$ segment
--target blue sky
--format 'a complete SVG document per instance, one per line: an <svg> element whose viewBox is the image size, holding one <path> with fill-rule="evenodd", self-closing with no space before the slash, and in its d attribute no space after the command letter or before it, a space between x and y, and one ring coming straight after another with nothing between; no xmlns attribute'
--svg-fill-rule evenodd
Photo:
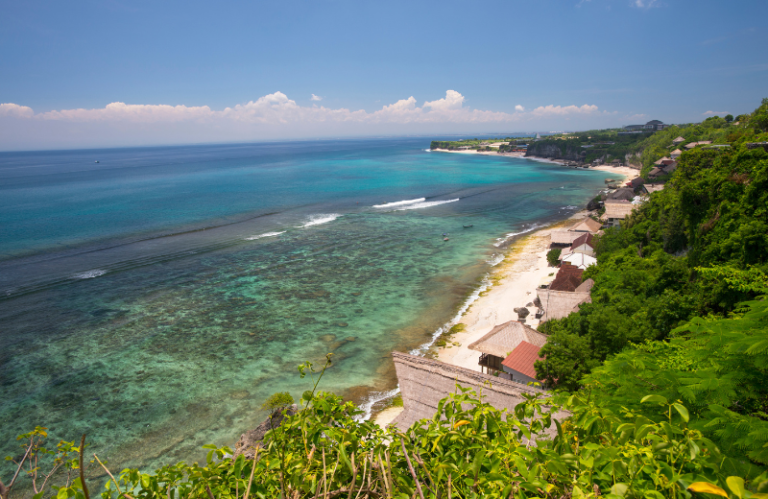
<svg viewBox="0 0 768 499"><path fill-rule="evenodd" d="M1 150L186 143L340 136L568 130L614 126L657 119L672 123L698 121L715 112L741 113L753 110L768 93L768 1L591 0L470 2L326 1L293 2L107 1L3 1L0 19L0 146Z"/></svg>

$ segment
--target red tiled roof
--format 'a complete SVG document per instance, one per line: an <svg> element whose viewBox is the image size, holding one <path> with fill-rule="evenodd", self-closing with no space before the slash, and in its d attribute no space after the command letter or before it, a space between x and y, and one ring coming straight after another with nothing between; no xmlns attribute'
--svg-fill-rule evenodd
<svg viewBox="0 0 768 499"><path fill-rule="evenodd" d="M590 233L586 233L574 240L571 246L571 250L580 246L584 244L588 245L590 247L594 247L593 242L594 236Z"/></svg>
<svg viewBox="0 0 768 499"><path fill-rule="evenodd" d="M509 354L507 358L502 361L502 365L508 368L523 374L531 378L536 379L536 374L534 366L534 362L538 360L543 360L539 355L540 348L530 343L522 342Z"/></svg>
<svg viewBox="0 0 768 499"><path fill-rule="evenodd" d="M567 262L563 262L555 278L549 287L550 290L557 291L566 291L573 292L581 284L582 278L583 270Z"/></svg>

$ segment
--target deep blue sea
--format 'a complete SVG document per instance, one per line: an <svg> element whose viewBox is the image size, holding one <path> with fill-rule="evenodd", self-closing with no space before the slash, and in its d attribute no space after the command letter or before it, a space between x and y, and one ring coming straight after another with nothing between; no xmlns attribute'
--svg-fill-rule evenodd
<svg viewBox="0 0 768 499"><path fill-rule="evenodd" d="M307 359L320 365L329 351L336 357L321 386L365 405L396 387L389 353L394 349L407 351L425 344L455 313L503 254L499 242L513 235L567 216L581 207L602 187L607 174L516 158L428 152L429 139L382 139L15 153L0 153L0 455L16 452L15 436L39 425L49 427L53 436L73 441L86 432L94 450L115 469L134 465L148 470L173 461L202 459L202 444L232 445L239 435L264 419L260 406L271 393L289 390L297 400L309 383L299 378L296 366Z"/></svg>

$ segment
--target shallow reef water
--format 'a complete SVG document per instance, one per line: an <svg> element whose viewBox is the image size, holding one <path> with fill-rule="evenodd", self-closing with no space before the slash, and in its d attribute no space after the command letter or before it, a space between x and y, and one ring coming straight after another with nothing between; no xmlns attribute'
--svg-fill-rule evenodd
<svg viewBox="0 0 768 499"><path fill-rule="evenodd" d="M152 469L176 460L202 460L202 444L232 445L239 435L264 419L260 404L273 392L289 391L297 400L309 386L309 378L300 379L296 366L308 359L320 367L327 352L335 355L321 387L359 402L396 386L389 354L393 349L408 351L428 341L477 286L499 256L498 239L571 214L602 187L605 174L519 159L428 153L421 139L391 139L243 148L182 148L157 151L133 150L66 152L56 175L17 175L18 165L37 165L59 155L0 155L0 173L7 199L0 203L14 241L0 243L0 429L0 452L15 453L15 436L41 424L57 437L72 440L87 432L92 449L118 469L128 466ZM88 162L96 153L104 165L123 163L93 180L71 165ZM100 186L112 184L110 196L81 200L77 194ZM27 212L10 205L25 195ZM145 160L142 172L131 168ZM116 213L114 223L103 213Z"/></svg>

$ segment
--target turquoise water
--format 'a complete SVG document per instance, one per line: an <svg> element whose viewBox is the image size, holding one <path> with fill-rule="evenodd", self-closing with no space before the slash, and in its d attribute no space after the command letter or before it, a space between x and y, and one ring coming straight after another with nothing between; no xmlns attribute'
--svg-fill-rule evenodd
<svg viewBox="0 0 768 499"><path fill-rule="evenodd" d="M364 405L396 386L389 352L419 348L453 315L502 253L496 245L509 235L572 214L604 185L605 174L520 159L427 152L427 139L388 139L190 147L0 154L0 449L5 455L15 450L15 436L38 425L47 425L55 436L71 440L86 432L94 450L114 467L137 466L148 469L179 459L200 460L202 443L230 444L265 417L259 405L275 391L290 391L297 399L309 385L298 377L296 366L307 359L320 364L328 351L336 354L322 386Z"/></svg>

